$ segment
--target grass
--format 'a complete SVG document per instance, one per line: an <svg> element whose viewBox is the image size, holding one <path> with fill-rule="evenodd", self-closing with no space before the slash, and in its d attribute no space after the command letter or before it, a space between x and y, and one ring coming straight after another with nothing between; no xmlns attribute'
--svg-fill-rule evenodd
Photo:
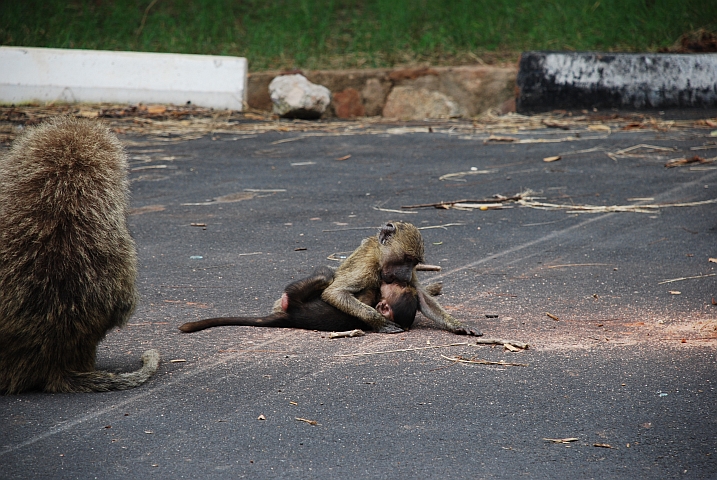
<svg viewBox="0 0 717 480"><path fill-rule="evenodd" d="M717 2L708 0L376 0L83 0L0 1L0 42L4 45L229 55L248 57L252 71L280 68L325 68L376 67L426 63L437 65L514 60L521 50L653 51L671 45L683 33L700 28L717 31Z"/></svg>

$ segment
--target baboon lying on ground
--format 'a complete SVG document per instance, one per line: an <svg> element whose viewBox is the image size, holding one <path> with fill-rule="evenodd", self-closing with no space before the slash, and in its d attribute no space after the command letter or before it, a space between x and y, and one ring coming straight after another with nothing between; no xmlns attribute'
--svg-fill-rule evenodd
<svg viewBox="0 0 717 480"><path fill-rule="evenodd" d="M310 329L324 331L340 331L370 328L367 324L355 317L339 310L323 301L321 295L326 287L333 281L335 272L332 268L325 266L316 268L311 276L293 282L286 287L281 299L277 301L273 313L262 317L223 317L206 319L194 322L188 322L178 328L184 332L189 333L217 326L251 326ZM413 324L418 307L417 292L411 287L395 283L389 284L383 283L379 291L368 291L361 294L360 301L374 308L386 318L401 325L407 330ZM431 285L433 294L440 293L440 284Z"/></svg>
<svg viewBox="0 0 717 480"><path fill-rule="evenodd" d="M159 353L151 349L142 355L144 366L135 372L116 374L95 370L96 346L110 329L124 325L134 310L137 300L135 281L137 271L135 246L127 228L128 191L126 155L116 136L100 123L68 117L60 117L31 128L14 142L9 152L0 158L0 307L0 392L11 394L35 389L51 392L85 392L129 389L144 383L158 369Z"/></svg>
<svg viewBox="0 0 717 480"><path fill-rule="evenodd" d="M464 325L449 314L431 297L440 292L440 285L423 286L418 282L415 271L417 264L423 261L423 240L417 228L411 224L397 222L386 224L376 237L368 238L334 271L328 267L321 267L311 276L288 285L271 315L263 317L235 317L213 318L184 324L178 328L185 332L192 332L216 326L229 325L288 327L332 331L369 328L377 332L392 333L402 332L412 325L417 309L444 329L459 334L481 336L481 332Z"/></svg>

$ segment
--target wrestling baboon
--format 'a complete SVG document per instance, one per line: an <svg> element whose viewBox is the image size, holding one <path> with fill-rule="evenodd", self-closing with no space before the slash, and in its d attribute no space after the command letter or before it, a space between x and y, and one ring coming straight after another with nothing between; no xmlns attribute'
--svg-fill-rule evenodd
<svg viewBox="0 0 717 480"><path fill-rule="evenodd" d="M116 374L95 370L96 346L108 331L125 323L134 310L137 300L135 247L126 225L128 203L127 160L122 147L115 135L99 123L62 116L28 129L0 159L0 392L11 394L36 389L52 392L84 392L128 389L144 383L158 369L159 355L155 349L143 353L143 367L135 372Z"/></svg>
<svg viewBox="0 0 717 480"><path fill-rule="evenodd" d="M291 283L286 287L281 299L277 301L273 313L263 317L228 317L212 318L183 324L178 328L184 332L189 333L212 327L229 325L292 328L310 329L324 331L340 331L370 328L364 322L335 308L321 300L321 293L334 280L334 270L325 266L316 268L311 276ZM397 283L381 285L379 290L367 291L358 299L367 305L372 306L382 315L389 320L397 323L408 329L414 321L418 305L417 291L409 286L402 286ZM433 287L434 292L440 291L440 285Z"/></svg>
<svg viewBox="0 0 717 480"><path fill-rule="evenodd" d="M392 222L382 227L377 236L367 238L338 268L333 281L323 292L321 297L325 302L350 315L358 318L379 332L390 333L397 333L404 330L396 323L388 320L373 308L360 301L361 296L379 290L382 283L398 283L410 286L416 290L419 302L419 311L442 328L454 333L480 336L482 333L461 323L446 312L418 281L415 270L417 264L423 262L424 252L423 240L417 228L410 223Z"/></svg>

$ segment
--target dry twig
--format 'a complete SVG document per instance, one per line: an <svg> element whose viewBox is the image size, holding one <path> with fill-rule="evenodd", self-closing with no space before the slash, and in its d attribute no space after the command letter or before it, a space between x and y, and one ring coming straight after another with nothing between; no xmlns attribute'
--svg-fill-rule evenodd
<svg viewBox="0 0 717 480"><path fill-rule="evenodd" d="M476 339L476 345L495 345L512 346L522 350L529 349L529 344L527 343L516 341L509 341L501 339L481 338Z"/></svg>
<svg viewBox="0 0 717 480"><path fill-rule="evenodd" d="M415 267L417 271L441 271L441 266L436 265L424 264L419 264Z"/></svg>
<svg viewBox="0 0 717 480"><path fill-rule="evenodd" d="M579 438L575 437L571 437L567 438L558 439L552 438L543 438L543 440L548 441L555 443L567 443L574 442L579 440Z"/></svg>
<svg viewBox="0 0 717 480"><path fill-rule="evenodd" d="M444 359L458 363L488 365L511 366L517 366L528 367L528 364L506 362L504 361L491 361L480 359L467 359L463 357L459 356L453 357L449 357L442 355L440 356Z"/></svg>
<svg viewBox="0 0 717 480"><path fill-rule="evenodd" d="M304 422L314 426L320 425L317 421L313 420L305 419L306 418L295 417L295 420Z"/></svg>
<svg viewBox="0 0 717 480"><path fill-rule="evenodd" d="M407 209L426 208L431 207L441 209L448 209L458 204L464 207L471 206L471 204L476 204L475 208L479 208L483 206L496 206L504 203L515 202L525 197L528 193L533 193L528 191L508 197L501 195L495 195L491 198L475 200L465 199L450 201L446 201L435 203L409 205L400 207L403 209Z"/></svg>
<svg viewBox="0 0 717 480"><path fill-rule="evenodd" d="M660 285L674 282L692 279L696 279L709 277L716 276L717 274L717 273L710 273L712 274L699 275L697 276L683 277L672 279L662 281L657 284Z"/></svg>
<svg viewBox="0 0 717 480"><path fill-rule="evenodd" d="M620 205L604 206L582 205L569 205L538 202L530 199L527 197L516 202L521 205L532 208L547 210L567 210L567 213L609 213L620 212L643 213L653 213L661 208L676 207L690 207L717 203L717 198L702 201L679 203L650 204L636 205Z"/></svg>
<svg viewBox="0 0 717 480"><path fill-rule="evenodd" d="M341 332L331 332L329 335L329 339L340 338L355 337L364 336L365 332L359 328L354 330L347 331Z"/></svg>

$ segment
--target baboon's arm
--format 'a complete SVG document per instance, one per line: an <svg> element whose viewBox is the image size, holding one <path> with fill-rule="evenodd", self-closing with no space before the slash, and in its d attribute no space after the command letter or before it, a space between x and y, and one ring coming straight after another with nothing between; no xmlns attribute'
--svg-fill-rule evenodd
<svg viewBox="0 0 717 480"><path fill-rule="evenodd" d="M441 328L460 335L483 336L482 332L465 325L454 318L440 306L440 305L426 290L426 288L415 282L416 289L418 293L419 303L419 311L425 316L437 324Z"/></svg>
<svg viewBox="0 0 717 480"><path fill-rule="evenodd" d="M358 300L355 295L361 292L360 290L344 287L337 286L337 282L335 282L327 287L322 294L322 300L340 310L359 319L365 323L371 326L374 331L382 333L399 333L404 331L401 327L385 318L376 310Z"/></svg>

